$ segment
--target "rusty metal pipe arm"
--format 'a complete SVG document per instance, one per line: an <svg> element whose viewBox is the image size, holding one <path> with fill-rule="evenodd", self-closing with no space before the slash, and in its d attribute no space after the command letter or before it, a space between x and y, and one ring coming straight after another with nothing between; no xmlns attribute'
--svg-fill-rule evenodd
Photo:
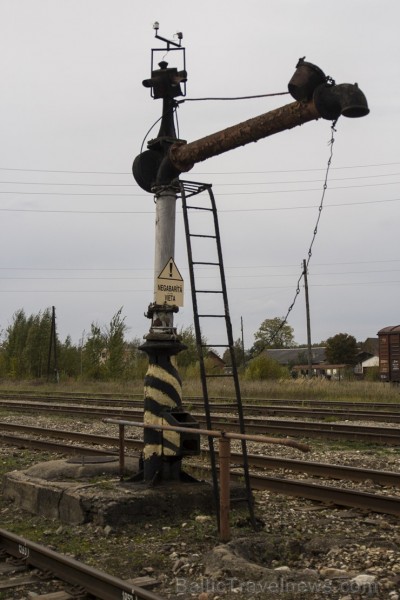
<svg viewBox="0 0 400 600"><path fill-rule="evenodd" d="M320 119L321 115L317 109L314 102L303 103L297 101L245 121L187 144L173 144L170 148L166 159L175 170L182 172L189 171L195 164L228 151L283 131L303 124L310 121Z"/></svg>
<svg viewBox="0 0 400 600"><path fill-rule="evenodd" d="M189 171L194 165L207 159L278 133L321 118L335 122L341 115L352 118L363 117L369 113L367 100L357 84L336 84L330 77L326 77L320 68L299 58L295 72L288 85L288 91L296 101L189 143L176 139L173 122L173 111L164 109L164 121L169 123L168 135L161 129L157 139L149 142L147 151L136 157L133 166L133 173L138 185L151 193L157 186L167 186L175 183L180 173ZM154 88L154 97L168 98L173 103L176 96L182 95L181 91L172 85L175 76L184 77L172 69L166 69L166 63L160 63L161 69L152 73L152 78L144 83Z"/></svg>

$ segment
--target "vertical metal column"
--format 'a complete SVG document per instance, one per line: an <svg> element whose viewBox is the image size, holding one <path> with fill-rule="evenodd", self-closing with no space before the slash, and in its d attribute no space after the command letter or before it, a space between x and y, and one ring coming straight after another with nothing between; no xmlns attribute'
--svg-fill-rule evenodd
<svg viewBox="0 0 400 600"><path fill-rule="evenodd" d="M156 203L154 276L154 297L146 316L151 319L151 327L141 348L149 356L149 365L144 384L144 421L148 424L167 424L174 425L184 422L194 428L199 425L189 414L182 410L182 389L180 377L173 363L173 357L186 347L180 343L173 321L173 314L178 311L179 302L157 294L160 275L170 260L174 261L176 200L176 195L179 190L178 172L167 160L168 151L172 144L179 142L176 134L174 118L178 104L174 98L185 95L186 69L178 71L177 67L169 67L165 60L161 60L155 69L154 60L156 55L174 50L181 56L185 68L185 49L181 46L182 34L177 34L177 41L167 39L158 35L158 25L155 24L156 38L168 44L166 49L153 49L151 77L142 82L145 87L150 88L152 98L164 100L160 128L156 138L148 142L146 151L140 153L133 162L132 171L139 186L146 191L155 195ZM179 479L181 474L181 460L184 455L199 453L200 438L194 434L185 436L176 432L162 432L146 428L144 434L144 480L151 481L158 479Z"/></svg>
<svg viewBox="0 0 400 600"><path fill-rule="evenodd" d="M163 186L156 191L155 246L154 271L154 302L149 308L148 316L152 321L149 334L141 348L150 357L144 384L144 424L163 424L164 415L168 412L182 410L182 386L178 371L170 359L186 347L179 342L173 324L173 307L156 305L156 286L157 278L169 259L174 257L175 245L176 194L172 186ZM179 454L180 437L178 432L164 432L144 428L144 480L151 481L158 479L180 479L181 461Z"/></svg>
<svg viewBox="0 0 400 600"><path fill-rule="evenodd" d="M155 189L156 214L155 217L155 245L154 268L154 302L156 302L156 280L159 274L166 264L169 259L174 256L175 250L175 233L176 211L176 189L172 186L163 186Z"/></svg>

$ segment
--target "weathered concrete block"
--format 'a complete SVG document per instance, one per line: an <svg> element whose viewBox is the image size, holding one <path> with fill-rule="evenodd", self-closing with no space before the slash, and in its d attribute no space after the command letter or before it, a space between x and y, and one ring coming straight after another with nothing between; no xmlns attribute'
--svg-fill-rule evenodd
<svg viewBox="0 0 400 600"><path fill-rule="evenodd" d="M21 472L16 471L6 474L4 485L4 495L15 502L16 506L31 513L73 524L80 524L91 522L103 526L119 527L126 524L171 515L189 515L195 511L212 514L214 510L212 488L211 484L203 482L166 482L154 487L142 483L120 482L118 476L118 465L90 465L74 464L59 460L41 463ZM231 491L232 497L243 496L243 488L233 483Z"/></svg>

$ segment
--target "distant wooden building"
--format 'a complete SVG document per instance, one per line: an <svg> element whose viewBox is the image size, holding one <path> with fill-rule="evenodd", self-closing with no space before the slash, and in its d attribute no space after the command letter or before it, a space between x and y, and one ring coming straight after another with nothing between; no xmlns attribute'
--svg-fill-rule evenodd
<svg viewBox="0 0 400 600"><path fill-rule="evenodd" d="M283 366L287 366L290 367L294 365L307 362L308 356L308 351L307 347L297 347L295 348L269 349L264 350L262 353L276 361ZM319 364L325 361L325 347L312 347L311 350L313 364Z"/></svg>
<svg viewBox="0 0 400 600"><path fill-rule="evenodd" d="M341 379L346 369L353 369L354 374L359 378L363 378L369 369L378 367L379 361L378 354L379 342L378 338L367 338L365 341L359 344L359 351L356 357L356 365L338 364L331 364L326 361L326 347L311 347L312 367L313 376L318 376L330 379ZM275 360L283 366L287 366L293 374L304 375L308 374L308 347L297 347L295 348L271 349L264 350L264 354Z"/></svg>
<svg viewBox="0 0 400 600"><path fill-rule="evenodd" d="M327 379L334 379L341 380L344 370L349 366L345 364L338 364L320 363L318 364L312 364L312 375L318 377L323 377ZM308 371L309 367L307 363L302 365L297 365L293 366L291 370L292 374L300 374L304 376L308 375Z"/></svg>
<svg viewBox="0 0 400 600"><path fill-rule="evenodd" d="M219 369L224 370L226 366L226 364L224 360L218 355L218 353L210 349L207 353L207 357L210 361L215 369Z"/></svg>

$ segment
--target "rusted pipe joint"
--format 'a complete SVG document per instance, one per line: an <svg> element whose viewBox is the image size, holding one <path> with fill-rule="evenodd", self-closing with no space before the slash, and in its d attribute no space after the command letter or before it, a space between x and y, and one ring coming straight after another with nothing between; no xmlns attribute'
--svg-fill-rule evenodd
<svg viewBox="0 0 400 600"><path fill-rule="evenodd" d="M185 144L175 144L170 147L168 154L167 159L172 163L173 167L181 173L190 171L193 167L195 163L189 160L185 160L183 161L179 159L179 154L180 150Z"/></svg>

